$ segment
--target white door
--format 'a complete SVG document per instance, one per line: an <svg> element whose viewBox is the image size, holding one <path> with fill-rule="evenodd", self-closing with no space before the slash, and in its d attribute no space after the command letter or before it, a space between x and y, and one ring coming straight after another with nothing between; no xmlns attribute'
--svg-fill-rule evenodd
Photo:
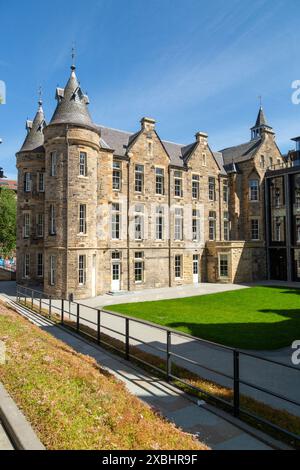
<svg viewBox="0 0 300 470"><path fill-rule="evenodd" d="M93 254L92 263L92 297L95 297L96 295L96 254Z"/></svg>
<svg viewBox="0 0 300 470"><path fill-rule="evenodd" d="M193 283L198 283L199 281L199 256L197 255L193 255Z"/></svg>
<svg viewBox="0 0 300 470"><path fill-rule="evenodd" d="M113 262L112 265L112 285L111 287L112 291L119 291L120 289L120 263Z"/></svg>

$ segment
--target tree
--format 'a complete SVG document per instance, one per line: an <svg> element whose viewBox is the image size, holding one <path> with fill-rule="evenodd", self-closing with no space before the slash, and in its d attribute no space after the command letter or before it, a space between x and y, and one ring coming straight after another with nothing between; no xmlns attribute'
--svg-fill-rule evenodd
<svg viewBox="0 0 300 470"><path fill-rule="evenodd" d="M16 246L16 197L14 192L6 188L1 188L0 191L0 253L6 256L12 253Z"/></svg>

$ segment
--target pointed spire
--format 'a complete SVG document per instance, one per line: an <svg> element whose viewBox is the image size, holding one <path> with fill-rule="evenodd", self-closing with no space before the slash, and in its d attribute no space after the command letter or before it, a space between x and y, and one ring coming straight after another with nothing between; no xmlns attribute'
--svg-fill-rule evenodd
<svg viewBox="0 0 300 470"><path fill-rule="evenodd" d="M32 151L37 149L43 146L44 140L43 130L46 124L45 119L44 112L42 106L41 91L40 87L39 92L38 109L33 122L27 119L26 123L27 135L23 144L20 151Z"/></svg>
<svg viewBox="0 0 300 470"><path fill-rule="evenodd" d="M87 95L82 92L80 85L75 72L75 50L73 46L72 51L72 57L71 74L65 88L57 88L56 93L57 105L49 125L62 123L71 124L92 128L96 128L92 121L88 108L89 100Z"/></svg>
<svg viewBox="0 0 300 470"><path fill-rule="evenodd" d="M251 140L255 140L261 138L262 134L267 131L267 132L275 134L274 133L272 127L267 124L267 122L264 111L262 106L261 97L259 97L260 101L260 106L255 125L251 128Z"/></svg>
<svg viewBox="0 0 300 470"><path fill-rule="evenodd" d="M262 106L260 106L260 107L257 118L256 122L255 127L263 126L267 125L267 123L264 112Z"/></svg>

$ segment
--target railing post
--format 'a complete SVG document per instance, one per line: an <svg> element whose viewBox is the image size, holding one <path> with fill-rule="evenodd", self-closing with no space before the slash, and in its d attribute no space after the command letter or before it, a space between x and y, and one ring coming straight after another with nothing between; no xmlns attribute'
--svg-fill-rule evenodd
<svg viewBox="0 0 300 470"><path fill-rule="evenodd" d="M125 338L126 342L125 347L125 356L126 360L128 360L130 359L129 344L129 320L127 317L125 320Z"/></svg>
<svg viewBox="0 0 300 470"><path fill-rule="evenodd" d="M169 381L171 377L171 366L172 368L171 361L171 350L170 352L171 346L171 331L167 331L167 343L166 348L167 346L166 352L167 356L166 365L166 371L167 381Z"/></svg>
<svg viewBox="0 0 300 470"><path fill-rule="evenodd" d="M27 288L24 288L24 301L26 307L27 305Z"/></svg>
<svg viewBox="0 0 300 470"><path fill-rule="evenodd" d="M42 295L40 292L39 305L39 312L41 315L41 311L42 299Z"/></svg>
<svg viewBox="0 0 300 470"><path fill-rule="evenodd" d="M32 289L31 294L31 307L33 310L33 304L34 292Z"/></svg>
<svg viewBox="0 0 300 470"><path fill-rule="evenodd" d="M78 302L77 306L77 310L76 327L77 332L79 332L80 322L80 305Z"/></svg>
<svg viewBox="0 0 300 470"><path fill-rule="evenodd" d="M51 318L51 313L52 303L52 299L50 295L49 300L49 318Z"/></svg>
<svg viewBox="0 0 300 470"><path fill-rule="evenodd" d="M234 350L233 353L233 366L234 386L234 394L233 399L234 415L235 417L239 417L240 411L240 387L239 378L240 380L239 373L239 351Z"/></svg>
<svg viewBox="0 0 300 470"><path fill-rule="evenodd" d="M61 302L61 323L63 326L64 322L64 299L62 299Z"/></svg>
<svg viewBox="0 0 300 470"><path fill-rule="evenodd" d="M97 343L100 344L101 340L100 334L101 320L101 314L100 310L97 310Z"/></svg>

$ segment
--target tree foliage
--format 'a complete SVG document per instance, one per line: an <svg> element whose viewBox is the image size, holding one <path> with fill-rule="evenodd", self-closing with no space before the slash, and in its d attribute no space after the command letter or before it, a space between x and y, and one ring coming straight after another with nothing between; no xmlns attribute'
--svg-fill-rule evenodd
<svg viewBox="0 0 300 470"><path fill-rule="evenodd" d="M6 256L12 253L16 246L16 198L14 192L10 190L5 188L1 188L0 191L0 254Z"/></svg>

